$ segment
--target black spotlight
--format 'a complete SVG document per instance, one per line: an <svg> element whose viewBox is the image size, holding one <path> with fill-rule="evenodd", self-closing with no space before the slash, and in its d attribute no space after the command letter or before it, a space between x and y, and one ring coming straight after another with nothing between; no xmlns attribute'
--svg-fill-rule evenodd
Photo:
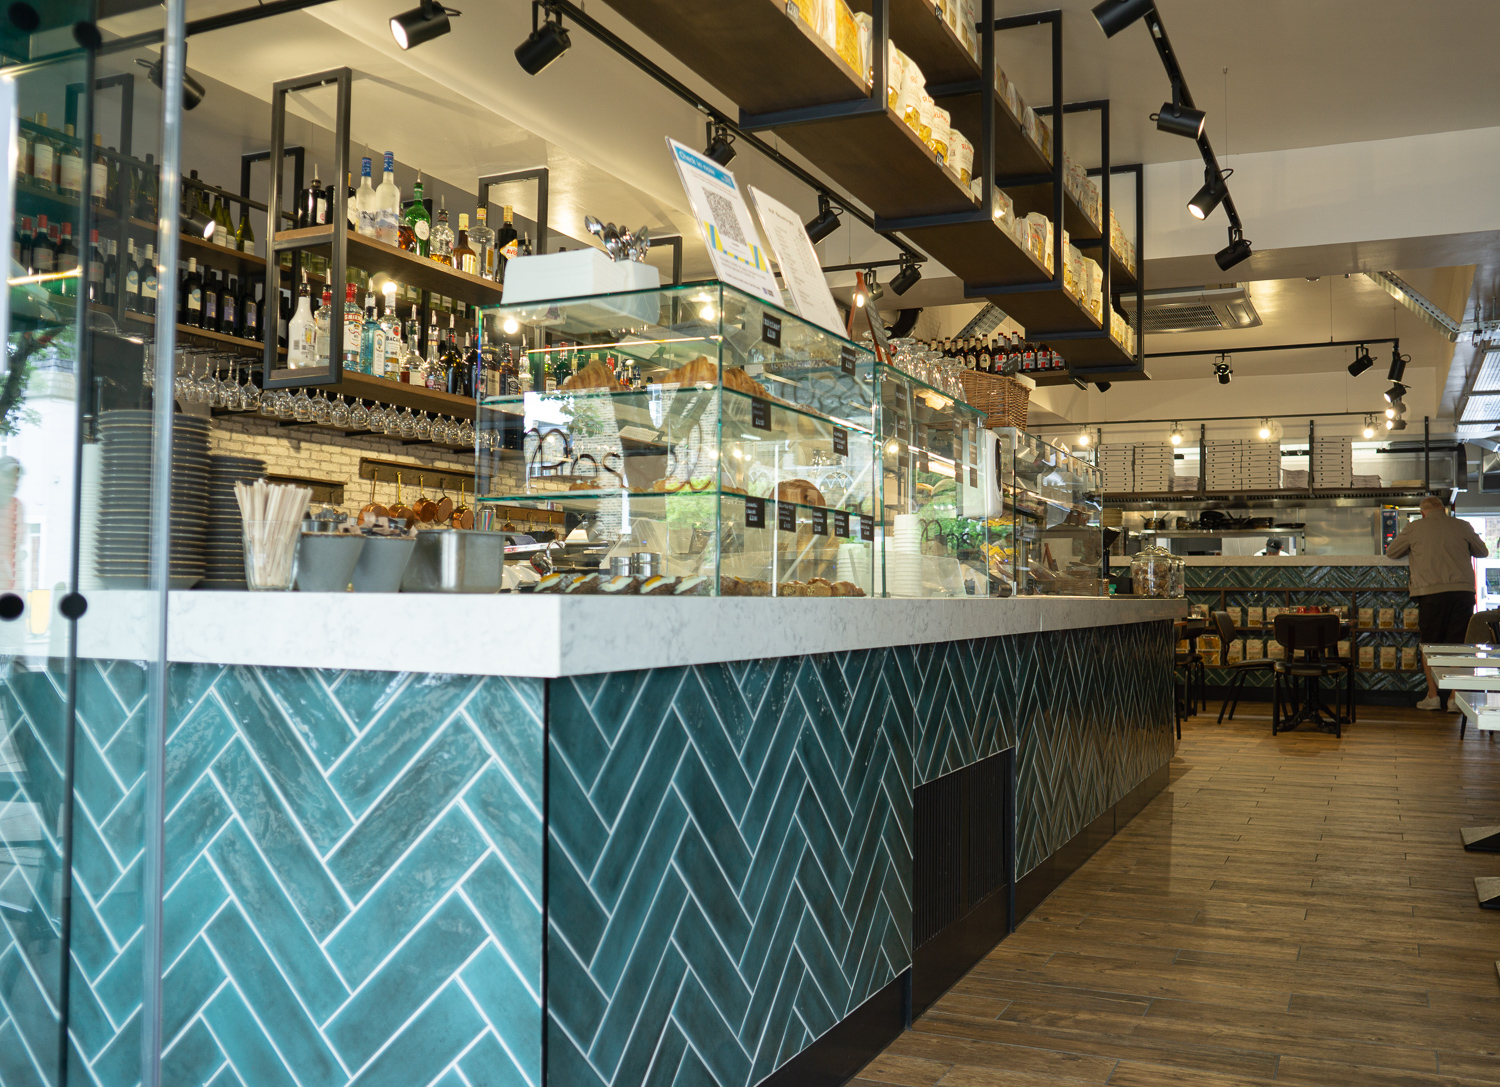
<svg viewBox="0 0 1500 1087"><path fill-rule="evenodd" d="M1230 228L1230 244L1215 254L1216 261L1221 270L1226 271L1247 259L1252 255L1251 244L1248 240L1243 238L1238 230Z"/></svg>
<svg viewBox="0 0 1500 1087"><path fill-rule="evenodd" d="M725 167L733 160L737 153L733 146L733 141L727 129L720 125L711 123L709 127L709 136L708 143L704 155L719 165Z"/></svg>
<svg viewBox="0 0 1500 1087"><path fill-rule="evenodd" d="M1410 356L1402 356L1399 351L1399 346L1393 345L1391 362L1388 372L1388 380L1399 384L1404 376L1405 365L1410 361Z"/></svg>
<svg viewBox="0 0 1500 1087"><path fill-rule="evenodd" d="M891 281L890 285L893 292L897 295L903 295L921 279L922 275L921 269L915 262L907 261L902 266L900 271Z"/></svg>
<svg viewBox="0 0 1500 1087"><path fill-rule="evenodd" d="M195 237L200 237L206 240L211 239L215 232L216 224L211 218L205 215L189 200L188 209L180 213L179 220L179 232Z"/></svg>
<svg viewBox="0 0 1500 1087"><path fill-rule="evenodd" d="M1105 0L1093 7L1093 15L1107 37L1112 37L1144 16L1154 8L1154 0Z"/></svg>
<svg viewBox="0 0 1500 1087"><path fill-rule="evenodd" d="M1399 382L1394 382L1390 389L1386 390L1382 396L1395 407L1402 399L1408 388Z"/></svg>
<svg viewBox="0 0 1500 1087"><path fill-rule="evenodd" d="M183 111L191 111L201 103L206 93L205 87L184 70L183 75ZM137 64L147 69L147 77L150 83L159 89L162 85L162 63L160 59L154 62L138 58ZM187 57L184 52L184 62Z"/></svg>
<svg viewBox="0 0 1500 1087"><path fill-rule="evenodd" d="M1100 393L1107 392L1111 387L1112 383L1105 381L1101 382L1096 382L1096 388Z"/></svg>
<svg viewBox="0 0 1500 1087"><path fill-rule="evenodd" d="M1357 377L1373 366L1373 359L1365 345L1361 344L1358 348L1354 360L1346 367L1350 376Z"/></svg>
<svg viewBox="0 0 1500 1087"><path fill-rule="evenodd" d="M1197 219L1204 220L1218 207L1227 193L1224 174L1210 167L1205 169L1205 182L1188 204L1188 211Z"/></svg>
<svg viewBox="0 0 1500 1087"><path fill-rule="evenodd" d="M545 5L533 2L533 29L527 40L515 49L515 56L521 67L530 75L536 75L563 55L571 45L570 37L562 25L560 14L557 23L545 18L538 25L538 10L546 11ZM396 27L393 19L393 32Z"/></svg>
<svg viewBox="0 0 1500 1087"><path fill-rule="evenodd" d="M1159 113L1154 116L1158 130L1195 140L1203 134L1207 115L1202 111L1174 102L1164 103Z"/></svg>
<svg viewBox="0 0 1500 1087"><path fill-rule="evenodd" d="M836 230L840 224L840 219L838 213L834 211L827 196L819 194L819 211L816 217L805 225L805 229L811 241L815 243L826 237Z"/></svg>
<svg viewBox="0 0 1500 1087"><path fill-rule="evenodd" d="M1219 361L1214 364L1213 370L1218 382L1222 385L1228 385L1232 379L1232 368L1227 356L1221 355Z"/></svg>
<svg viewBox="0 0 1500 1087"><path fill-rule="evenodd" d="M864 275L869 301L873 302L884 295L884 287L877 282L877 270L872 267L865 270Z"/></svg>

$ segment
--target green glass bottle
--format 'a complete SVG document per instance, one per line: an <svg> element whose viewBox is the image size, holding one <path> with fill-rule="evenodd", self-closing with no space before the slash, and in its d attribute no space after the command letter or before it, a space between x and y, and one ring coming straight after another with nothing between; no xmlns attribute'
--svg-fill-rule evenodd
<svg viewBox="0 0 1500 1087"><path fill-rule="evenodd" d="M424 203L423 182L422 184L420 172L413 188L413 200L406 210L398 233L399 247L424 257L428 257L431 226L429 214Z"/></svg>

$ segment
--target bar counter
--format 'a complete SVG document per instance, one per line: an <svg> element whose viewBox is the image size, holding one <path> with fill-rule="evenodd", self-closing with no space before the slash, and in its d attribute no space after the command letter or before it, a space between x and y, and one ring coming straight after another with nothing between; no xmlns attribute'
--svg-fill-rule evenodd
<svg viewBox="0 0 1500 1087"><path fill-rule="evenodd" d="M1186 612L1185 601L1037 598L1002 600L659 600L182 592L170 594L164 1073L168 1087L208 1081L207 1054L223 1051L258 1085L583 1085L832 1083L854 1073L1165 785L1174 751L1171 620ZM75 993L95 1014L73 1016L79 1058L100 1087L130 1087L138 1073L140 803L147 647L133 643L154 603L148 593L93 593L79 632L74 924ZM62 675L11 666L5 700L45 826L58 785Z"/></svg>

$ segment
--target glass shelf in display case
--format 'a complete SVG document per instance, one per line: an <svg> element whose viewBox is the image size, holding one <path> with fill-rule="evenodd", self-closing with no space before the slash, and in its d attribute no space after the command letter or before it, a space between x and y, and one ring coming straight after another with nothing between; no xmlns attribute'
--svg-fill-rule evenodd
<svg viewBox="0 0 1500 1087"><path fill-rule="evenodd" d="M981 486L980 439L984 413L892 366L879 364L880 504L884 532L877 542L877 570L882 569L886 595L905 597L991 596L992 580L985 569L990 540Z"/></svg>
<svg viewBox="0 0 1500 1087"><path fill-rule="evenodd" d="M997 477L1002 500L1001 524L992 554L992 570L1009 568L1008 578L1015 595L1105 596L1108 591L1104 578L1104 545L1101 515L1103 476L1099 469L1057 447L1016 428L996 428L991 432L996 443Z"/></svg>
<svg viewBox="0 0 1500 1087"><path fill-rule="evenodd" d="M713 283L483 309L486 339L519 339L529 348L518 356L532 379L519 376L479 400L479 503L563 511L565 540L552 554L563 579L544 580L542 587L574 592L804 596L878 595L872 556L879 531L873 467L876 406L874 361L870 351L743 292ZM658 556L638 563L635 576L623 572L632 553Z"/></svg>

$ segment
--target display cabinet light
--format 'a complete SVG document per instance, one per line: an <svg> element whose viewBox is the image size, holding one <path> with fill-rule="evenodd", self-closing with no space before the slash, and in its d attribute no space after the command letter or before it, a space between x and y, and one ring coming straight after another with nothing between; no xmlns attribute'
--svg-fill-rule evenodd
<svg viewBox="0 0 1500 1087"><path fill-rule="evenodd" d="M446 9L436 0L423 0L419 6L391 18L389 24L394 40L401 49L407 50L448 33L451 28L449 17L461 14L458 10ZM559 24L546 23L542 32L536 28L536 5L533 5L533 31L525 43L516 49L516 55L525 70L534 75L568 48L567 34ZM545 41L550 43L548 48L556 48L555 35L561 34L561 47L534 67L538 54L538 47Z"/></svg>

